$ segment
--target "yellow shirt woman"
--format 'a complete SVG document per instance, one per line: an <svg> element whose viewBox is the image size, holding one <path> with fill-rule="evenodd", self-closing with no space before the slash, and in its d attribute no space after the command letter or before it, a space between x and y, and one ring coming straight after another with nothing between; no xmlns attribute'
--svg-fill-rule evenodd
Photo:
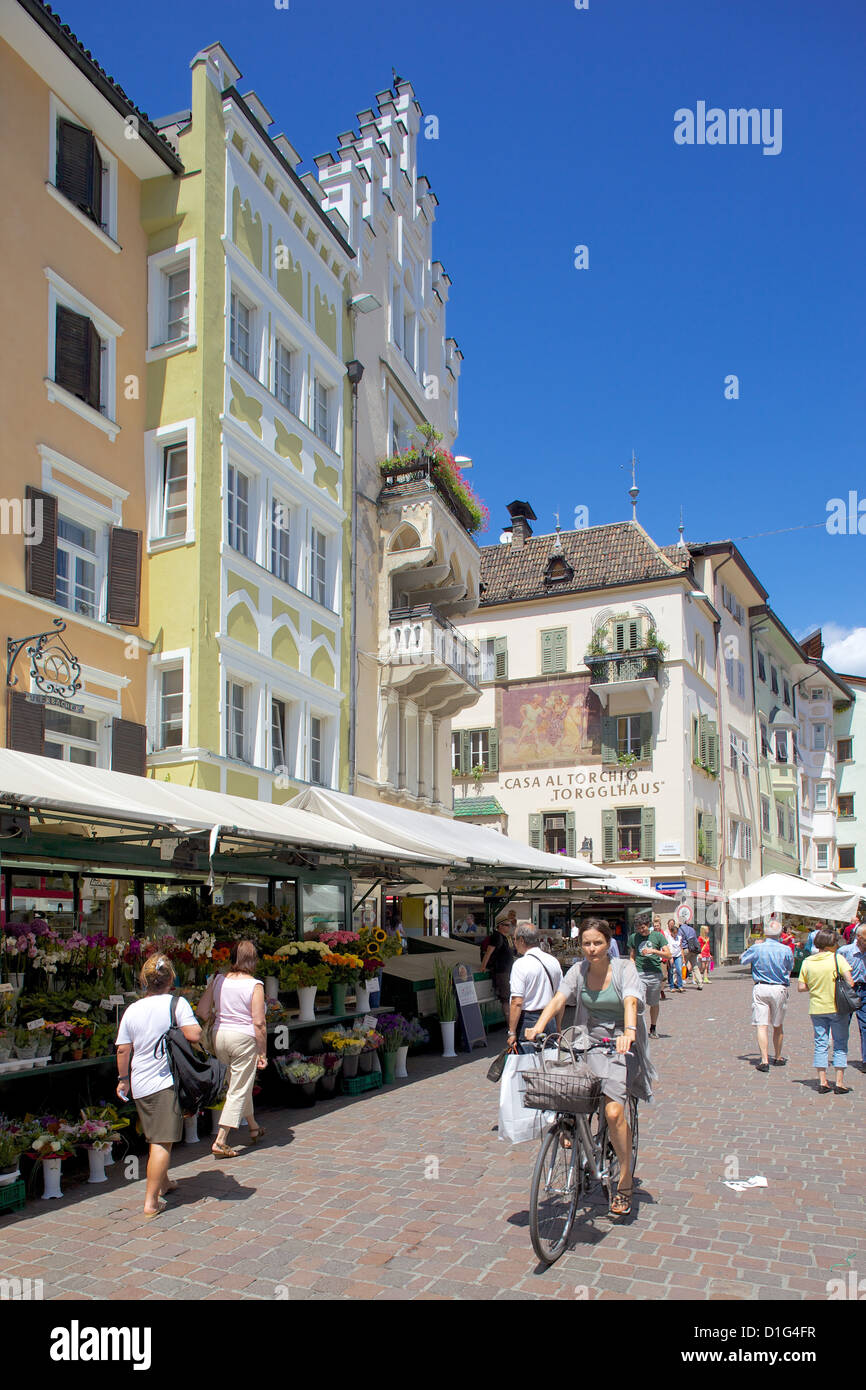
<svg viewBox="0 0 866 1390"><path fill-rule="evenodd" d="M832 1014L836 1012L835 993L835 979L837 972L837 959L834 950L825 950L811 956L804 961L800 971L800 980L804 981L808 988L810 996L809 1014ZM838 974L850 978L850 972L844 959L840 958L838 962Z"/></svg>

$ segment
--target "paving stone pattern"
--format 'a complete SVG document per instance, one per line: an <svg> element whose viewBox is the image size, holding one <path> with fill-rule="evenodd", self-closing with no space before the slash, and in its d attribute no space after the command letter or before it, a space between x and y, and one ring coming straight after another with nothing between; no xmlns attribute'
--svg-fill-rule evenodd
<svg viewBox="0 0 866 1390"><path fill-rule="evenodd" d="M25 1212L0 1217L0 1277L42 1277L45 1299L376 1299L385 1300L596 1299L825 1300L828 1280L853 1268L866 1278L862 1151L866 1073L850 1065L851 1096L817 1095L806 999L792 991L786 1040L787 1067L758 1074L754 1029L749 1025L750 981L741 967L726 967L700 993L694 987L663 1004L654 1058L661 1074L654 1105L642 1108L637 1198L631 1219L614 1223L601 1205L574 1234L570 1250L551 1269L537 1265L527 1233L527 1201L536 1144L504 1144L495 1134L497 1089L485 1080L489 1053L447 1062L431 1056L410 1059L411 1079L359 1097L320 1102L313 1110L260 1112L268 1137L233 1161L215 1162L206 1143L178 1147L173 1173L180 1185L166 1213L153 1223L142 1220L143 1184L124 1181L121 1163L113 1166L108 1187L73 1185L62 1202L29 1201ZM743 1178L762 1173L770 1186L736 1194L722 1184L734 1159ZM850 1055L859 1062L859 1041L854 1024Z"/></svg>

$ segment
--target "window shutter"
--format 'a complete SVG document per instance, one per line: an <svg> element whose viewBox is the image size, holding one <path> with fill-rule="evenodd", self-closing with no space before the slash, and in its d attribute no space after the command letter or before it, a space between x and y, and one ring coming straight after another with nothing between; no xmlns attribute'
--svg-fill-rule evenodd
<svg viewBox="0 0 866 1390"><path fill-rule="evenodd" d="M570 857L575 857L576 851L576 845L575 814L572 810L565 813L566 831L566 854Z"/></svg>
<svg viewBox="0 0 866 1390"><path fill-rule="evenodd" d="M146 726L120 718L114 718L112 722L111 757L111 770L142 776L146 776Z"/></svg>
<svg viewBox="0 0 866 1390"><path fill-rule="evenodd" d="M624 622L619 621L615 623L615 651L620 652L625 649L625 636L626 626Z"/></svg>
<svg viewBox="0 0 866 1390"><path fill-rule="evenodd" d="M90 217L99 222L97 210L94 205L97 182L99 190L99 211L101 214L101 161L99 161L99 180L96 179L98 154L91 131L60 117L58 124L56 185L61 192Z"/></svg>
<svg viewBox="0 0 866 1390"><path fill-rule="evenodd" d="M567 669L566 650L566 629L559 629L554 634L553 650L554 670L558 672L563 672Z"/></svg>
<svg viewBox="0 0 866 1390"><path fill-rule="evenodd" d="M633 650L640 648L640 623L637 619L629 622L629 648Z"/></svg>
<svg viewBox="0 0 866 1390"><path fill-rule="evenodd" d="M508 677L508 663L507 638L503 637L498 637L494 639L494 680L506 680Z"/></svg>
<svg viewBox="0 0 866 1390"><path fill-rule="evenodd" d="M112 527L110 534L107 594L107 620L134 627L139 621L142 532Z"/></svg>
<svg viewBox="0 0 866 1390"><path fill-rule="evenodd" d="M542 848L543 826L543 818L541 814L530 813L529 818L529 842L531 847L539 850Z"/></svg>
<svg viewBox="0 0 866 1390"><path fill-rule="evenodd" d="M718 727L716 722L708 720L707 724L708 732L707 738L708 760L708 767L711 772L718 774L719 770L720 753Z"/></svg>
<svg viewBox="0 0 866 1390"><path fill-rule="evenodd" d="M617 857L616 848L616 811L612 809L605 809L602 813L603 862L615 861Z"/></svg>
<svg viewBox="0 0 866 1390"><path fill-rule="evenodd" d="M91 321L87 319L88 333L88 356L87 403L95 410L99 411L101 407L101 381L102 339Z"/></svg>
<svg viewBox="0 0 866 1390"><path fill-rule="evenodd" d="M705 857L708 864L716 865L717 859L716 830L715 816L704 812L701 827L704 833L705 849Z"/></svg>
<svg viewBox="0 0 866 1390"><path fill-rule="evenodd" d="M55 359L54 379L56 383L90 404L91 347L91 322L86 316L79 314L59 304L56 311Z"/></svg>
<svg viewBox="0 0 866 1390"><path fill-rule="evenodd" d="M7 747L11 750L40 755L44 755L45 709L43 705L29 701L26 694L7 688Z"/></svg>
<svg viewBox="0 0 866 1390"><path fill-rule="evenodd" d="M646 861L653 861L655 857L655 808L644 806L641 810L641 858Z"/></svg>
<svg viewBox="0 0 866 1390"><path fill-rule="evenodd" d="M542 646L541 657L541 670L543 674L552 672L553 668L553 632L549 631L545 631L541 633L541 642Z"/></svg>
<svg viewBox="0 0 866 1390"><path fill-rule="evenodd" d="M91 206L95 222L102 226L102 196L104 165L95 140L92 139L93 165L91 192Z"/></svg>
<svg viewBox="0 0 866 1390"><path fill-rule="evenodd" d="M705 766L708 764L709 753L708 744L708 729L709 721L707 716L701 714L699 717L699 739L700 763Z"/></svg>
<svg viewBox="0 0 866 1390"><path fill-rule="evenodd" d="M32 518L34 526L38 515L37 504L41 504L42 524L42 536L39 543L25 545L25 584L27 592L43 598L56 599L57 502L55 498L27 484L25 488L25 501L33 503Z"/></svg>
<svg viewBox="0 0 866 1390"><path fill-rule="evenodd" d="M471 771L471 744L470 731L463 729L460 733L460 768L461 774L466 775Z"/></svg>
<svg viewBox="0 0 866 1390"><path fill-rule="evenodd" d="M488 761L489 765L488 770L492 773L498 773L499 769L499 733L497 728L491 728L487 730L488 736Z"/></svg>
<svg viewBox="0 0 866 1390"><path fill-rule="evenodd" d="M649 762L652 758L652 731L653 725L652 718L652 714L648 712L641 715L640 733L641 749L641 761Z"/></svg>
<svg viewBox="0 0 866 1390"><path fill-rule="evenodd" d="M618 759L617 721L615 717L605 715L602 719L602 764L616 763Z"/></svg>

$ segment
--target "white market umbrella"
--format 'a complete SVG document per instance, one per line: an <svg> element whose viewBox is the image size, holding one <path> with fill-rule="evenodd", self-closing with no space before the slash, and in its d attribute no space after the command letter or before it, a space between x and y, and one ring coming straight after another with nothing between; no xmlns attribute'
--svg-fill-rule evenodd
<svg viewBox="0 0 866 1390"><path fill-rule="evenodd" d="M850 922L855 918L860 899L860 890L848 892L817 883L797 875L771 873L729 894L729 903L737 906L740 920L751 921L785 913L811 918Z"/></svg>

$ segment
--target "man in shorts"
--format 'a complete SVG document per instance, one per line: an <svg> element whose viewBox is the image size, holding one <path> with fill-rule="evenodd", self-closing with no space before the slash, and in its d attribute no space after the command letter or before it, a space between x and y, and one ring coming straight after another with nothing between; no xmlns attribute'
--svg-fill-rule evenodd
<svg viewBox="0 0 866 1390"><path fill-rule="evenodd" d="M782 1058L783 1025L788 999L789 981L794 962L793 952L779 940L782 930L781 922L772 919L765 924L763 938L747 949L740 959L741 963L750 965L753 979L752 1022L756 1027L761 1060L757 1067L758 1072L768 1073L770 1068L768 1052L768 1029L773 1027L774 1066L784 1066L786 1059Z"/></svg>
<svg viewBox="0 0 866 1390"><path fill-rule="evenodd" d="M650 1037L657 1037L656 1027L659 1012L664 965L670 958L670 949L664 935L653 929L652 913L641 913L635 919L635 932L628 940L630 956L636 966L645 990L645 1001L650 1010Z"/></svg>

